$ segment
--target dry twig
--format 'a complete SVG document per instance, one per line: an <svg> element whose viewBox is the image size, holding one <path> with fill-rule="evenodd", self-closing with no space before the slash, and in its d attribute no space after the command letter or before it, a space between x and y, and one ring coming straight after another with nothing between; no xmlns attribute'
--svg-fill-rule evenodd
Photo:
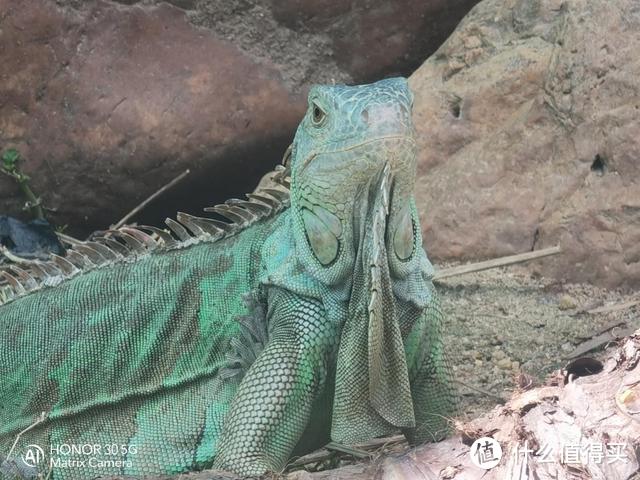
<svg viewBox="0 0 640 480"><path fill-rule="evenodd" d="M454 276L477 272L490 269L521 263L540 258L561 253L561 249L558 245L550 248L503 257L475 263L442 269L435 272L434 276L434 280L440 280Z"/></svg>
<svg viewBox="0 0 640 480"><path fill-rule="evenodd" d="M166 191L171 188L183 179L190 173L189 168L171 181L159 189L154 193L148 197L111 227L113 229L119 228L125 224L134 216L143 209L151 202Z"/></svg>

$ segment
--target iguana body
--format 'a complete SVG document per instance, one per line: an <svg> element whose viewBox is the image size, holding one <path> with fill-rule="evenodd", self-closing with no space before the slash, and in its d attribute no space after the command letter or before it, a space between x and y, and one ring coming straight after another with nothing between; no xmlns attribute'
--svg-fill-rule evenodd
<svg viewBox="0 0 640 480"><path fill-rule="evenodd" d="M250 476L283 469L291 455L317 447L330 440L351 443L402 429L412 442L441 438L453 406L453 392L448 382L441 341L441 316L430 280L431 268L422 249L413 193L415 146L410 116L411 96L404 79L390 79L366 86L314 87L309 96L310 108L297 131L290 158L274 178L280 189L257 191L249 203L233 202L216 209L233 223L209 222L184 215L177 217L192 233L175 222L168 222L181 241L155 230L163 239L154 239L137 229L126 229L78 248L67 257L36 269L41 281L19 268L4 275L17 295L0 308L0 454L7 456L18 433L36 422L43 411L47 417L20 436L0 475L47 473L53 457L53 478L81 479L114 474L141 476L215 467ZM22 460L33 444L42 447L46 457L32 470ZM95 446L67 456L64 445Z"/></svg>

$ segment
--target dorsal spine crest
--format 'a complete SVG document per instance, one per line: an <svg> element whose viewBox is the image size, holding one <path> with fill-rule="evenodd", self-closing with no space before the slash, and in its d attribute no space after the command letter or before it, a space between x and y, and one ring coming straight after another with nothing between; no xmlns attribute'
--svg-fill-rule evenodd
<svg viewBox="0 0 640 480"><path fill-rule="evenodd" d="M271 175L271 188L259 188L247 195L247 200L231 199L222 204L204 208L208 212L213 212L227 219L227 222L211 218L199 217L179 212L175 219L167 218L166 223L171 233L155 226L123 226L117 229L107 230L91 237L88 241L73 246L64 258L52 253L48 261L37 261L25 260L22 266L12 264L0 268L0 306L42 288L56 286L66 280L95 269L128 261L134 261L152 252L162 252L176 250L204 242L212 243L237 234L260 220L270 218L289 206L290 187L289 170L279 164Z"/></svg>

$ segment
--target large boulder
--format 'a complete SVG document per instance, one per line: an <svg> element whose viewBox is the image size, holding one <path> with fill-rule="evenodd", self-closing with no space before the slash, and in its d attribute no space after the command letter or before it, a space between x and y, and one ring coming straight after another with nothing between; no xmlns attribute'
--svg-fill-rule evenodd
<svg viewBox="0 0 640 480"><path fill-rule="evenodd" d="M415 115L420 145L419 174L417 190L427 249L437 261L488 258L560 244L563 255L536 263L533 269L559 279L587 281L607 286L640 286L640 55L640 10L637 0L485 0L474 8L442 47L412 75L410 83L416 94Z"/></svg>
<svg viewBox="0 0 640 480"><path fill-rule="evenodd" d="M331 56L341 68L348 72L358 84L394 74L405 75L414 71L428 55L435 51L453 30L461 19L478 0L403 0L391 2L387 0L269 0L275 17L279 22L295 31L302 32L307 31L328 38Z"/></svg>
<svg viewBox="0 0 640 480"><path fill-rule="evenodd" d="M139 221L157 223L178 209L199 212L203 206L252 189L260 177L279 161L305 108L305 93L310 83L371 81L388 74L408 73L433 51L476 0L405 0L390 3L382 0L341 2L326 0L274 2L211 0L0 0L0 149L18 147L24 159L21 166L30 177L33 190L41 196L49 218L55 225L68 225L71 233L82 235L107 226L187 168L193 173L135 218ZM12 181L0 175L0 213L29 217L21 209L24 201Z"/></svg>
<svg viewBox="0 0 640 480"><path fill-rule="evenodd" d="M225 40L191 25L182 10L166 4L147 7L125 7L106 1L93 1L78 10L59 7L51 0L0 1L3 18L0 39L0 147L16 147L25 159L20 166L31 178L31 188L41 196L49 217L56 225L71 225L71 231L80 234L104 228L161 186L188 168L193 172L184 183L162 199L175 205L163 214L222 199L235 192L235 186L255 183L287 146L304 107L304 99L285 86L275 65L256 61ZM0 175L0 198L3 213L19 214L23 200L12 180ZM144 214L153 215L153 208Z"/></svg>

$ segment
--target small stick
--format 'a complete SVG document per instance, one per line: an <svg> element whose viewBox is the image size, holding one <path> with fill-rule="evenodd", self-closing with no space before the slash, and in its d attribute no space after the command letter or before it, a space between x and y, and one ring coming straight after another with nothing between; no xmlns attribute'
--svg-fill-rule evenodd
<svg viewBox="0 0 640 480"><path fill-rule="evenodd" d="M506 404L507 400L501 396L476 386L469 384L457 379L452 380L458 384L465 387L477 392L483 394L496 400L501 404Z"/></svg>
<svg viewBox="0 0 640 480"><path fill-rule="evenodd" d="M318 463L328 459L332 457L335 454L323 448L298 458L293 461L287 465L287 468L299 467L305 465Z"/></svg>
<svg viewBox="0 0 640 480"><path fill-rule="evenodd" d="M636 328L632 326L624 329L618 329L616 332L616 325L612 328L604 332L603 333L581 343L565 358L569 359L573 359L581 356L592 350L625 337L633 334L636 330Z"/></svg>
<svg viewBox="0 0 640 480"><path fill-rule="evenodd" d="M628 309L635 306L640 304L640 300L633 300L622 303L612 305L604 306L598 308L587 310L587 313L592 314L596 314L609 313Z"/></svg>
<svg viewBox="0 0 640 480"><path fill-rule="evenodd" d="M362 459L366 459L371 457L370 453L360 449L346 446L335 442L329 442L325 447L326 449L350 455L356 458Z"/></svg>
<svg viewBox="0 0 640 480"><path fill-rule="evenodd" d="M379 438L375 438L367 442L360 443L355 445L357 448L364 449L369 449L381 447L391 444L396 443L403 442L406 440L404 435L394 435L394 436Z"/></svg>
<svg viewBox="0 0 640 480"><path fill-rule="evenodd" d="M5 461L8 461L11 457L16 446L21 437L27 432L35 427L39 424L46 420L47 416L46 417L46 412L42 412L36 421L18 433L10 450L6 457Z"/></svg>
<svg viewBox="0 0 640 480"><path fill-rule="evenodd" d="M626 321L624 320L618 319L596 330L591 332L585 336L578 335L577 338L582 340L586 340L591 339L599 335L609 331L617 327L626 326Z"/></svg>
<svg viewBox="0 0 640 480"><path fill-rule="evenodd" d="M561 248L558 246L548 248L530 252L508 256L481 262L447 268L436 271L433 278L435 280L440 280L454 276L477 272L489 269L516 264L561 253Z"/></svg>
<svg viewBox="0 0 640 480"><path fill-rule="evenodd" d="M63 242L68 244L72 246L78 245L84 243L82 241L70 236L60 232L56 232L57 237Z"/></svg>
<svg viewBox="0 0 640 480"><path fill-rule="evenodd" d="M9 171L3 168L0 168L0 172L16 180L20 189L27 200L27 206L32 212L37 219L45 220L44 212L40 200L32 191L28 184L28 177L16 170L14 171Z"/></svg>
<svg viewBox="0 0 640 480"><path fill-rule="evenodd" d="M40 263L40 260L23 258L19 256L12 253L7 247L0 245L0 255L1 255L11 262L18 264L25 265L35 264Z"/></svg>
<svg viewBox="0 0 640 480"><path fill-rule="evenodd" d="M288 467L297 467L313 463L317 463L329 459L336 453L327 449L337 444L329 443L326 447L301 457L292 462ZM372 439L371 441L364 443L355 445L358 449L357 451L363 454L362 450L375 449L389 445L406 441L404 435L396 435L389 437ZM335 447L335 452L343 452Z"/></svg>
<svg viewBox="0 0 640 480"><path fill-rule="evenodd" d="M141 203L128 213L113 226L112 229L117 229L124 225L127 221L143 209L152 201L160 195L183 179L190 173L189 168L182 173L171 181L162 187L150 196L143 201Z"/></svg>

